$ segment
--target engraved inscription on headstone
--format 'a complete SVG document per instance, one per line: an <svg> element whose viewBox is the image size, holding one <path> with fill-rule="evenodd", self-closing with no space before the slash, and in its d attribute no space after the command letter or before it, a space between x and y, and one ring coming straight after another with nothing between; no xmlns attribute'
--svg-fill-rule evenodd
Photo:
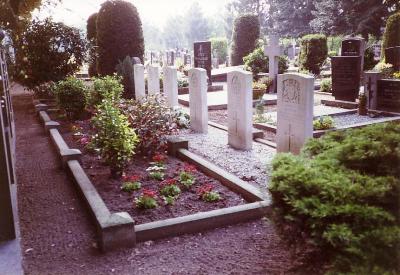
<svg viewBox="0 0 400 275"><path fill-rule="evenodd" d="M335 56L331 58L332 62L332 86L333 94L336 100L353 101L354 103L357 97L358 97L360 80L361 58L360 56Z"/></svg>
<svg viewBox="0 0 400 275"><path fill-rule="evenodd" d="M377 106L377 110L387 111L392 112L400 112L400 80L395 80L383 79L377 81Z"/></svg>

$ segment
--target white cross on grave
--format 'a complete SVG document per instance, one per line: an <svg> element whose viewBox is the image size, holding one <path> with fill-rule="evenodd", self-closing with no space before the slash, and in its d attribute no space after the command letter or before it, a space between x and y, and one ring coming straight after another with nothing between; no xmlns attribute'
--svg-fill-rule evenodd
<svg viewBox="0 0 400 275"><path fill-rule="evenodd" d="M269 45L264 47L264 54L269 57L269 78L273 80L272 89L273 92L276 92L277 87L276 83L277 83L278 68L279 60L279 56L283 54L283 49L279 44L279 40L278 36L274 35L270 35L269 38Z"/></svg>

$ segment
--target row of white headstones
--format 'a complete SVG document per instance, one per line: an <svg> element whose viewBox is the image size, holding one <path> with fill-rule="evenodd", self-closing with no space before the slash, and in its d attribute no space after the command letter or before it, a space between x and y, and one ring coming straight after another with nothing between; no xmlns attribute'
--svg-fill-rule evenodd
<svg viewBox="0 0 400 275"><path fill-rule="evenodd" d="M290 152L298 154L305 141L313 136L313 128L314 78L308 75L293 73L277 75L277 134L276 139L278 152ZM227 73L227 86L228 102L227 106L228 126L228 144L238 150L251 150L253 139L253 128L252 119L253 115L252 82L253 78L251 73L241 70L237 70ZM190 122L191 128L194 132L206 134L208 132L207 77L206 69L194 68L189 71L189 94ZM163 67L163 93L166 99L168 106L172 108L178 106L177 68L173 67ZM149 64L147 68L148 82L148 95L160 94L160 68ZM136 99L140 100L146 96L145 89L144 66L139 64L134 64L135 92Z"/></svg>

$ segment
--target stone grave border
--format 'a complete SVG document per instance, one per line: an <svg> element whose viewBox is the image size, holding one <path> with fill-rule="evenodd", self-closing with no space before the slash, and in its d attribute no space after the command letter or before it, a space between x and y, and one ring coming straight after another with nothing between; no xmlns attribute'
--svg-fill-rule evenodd
<svg viewBox="0 0 400 275"><path fill-rule="evenodd" d="M227 108L227 104L220 104L216 105L208 105L208 109L209 111L216 110L226 110ZM272 105L276 105L277 103L277 99L267 99L269 100L264 100L264 106ZM178 103L186 107L189 107L189 101L181 99L178 98ZM260 100L253 100L252 106L255 107L259 101Z"/></svg>
<svg viewBox="0 0 400 275"><path fill-rule="evenodd" d="M269 211L270 203L262 193L255 187L193 153L188 150L188 141L176 137L168 139L168 154L196 165L201 172L217 180L232 191L243 197L247 202L246 204L173 218L136 225L131 217L127 212L111 213L82 167L80 161L82 154L80 150L69 148L58 129L59 123L51 120L47 112L56 110L50 110L48 105L42 103L38 100L34 100L34 105L39 118L43 125L45 130L49 135L61 161L61 166L72 179L82 198L85 202L95 223L100 249L104 252L122 247L134 247L136 242L140 242L190 233L194 233L229 225L240 223L264 217Z"/></svg>
<svg viewBox="0 0 400 275"><path fill-rule="evenodd" d="M387 112L381 111L372 110L368 110L368 112L379 115L384 115L388 117L380 119L375 120L368 122L358 123L350 125L332 128L333 129L321 130L313 130L313 137L316 138L320 137L329 132L336 131L346 130L348 129L359 128L379 123L390 122L400 122L400 113ZM257 129L269 131L275 134L278 128L274 125L266 123L253 123L253 127ZM328 116L339 116L357 113L357 110L350 110L346 112L331 114Z"/></svg>

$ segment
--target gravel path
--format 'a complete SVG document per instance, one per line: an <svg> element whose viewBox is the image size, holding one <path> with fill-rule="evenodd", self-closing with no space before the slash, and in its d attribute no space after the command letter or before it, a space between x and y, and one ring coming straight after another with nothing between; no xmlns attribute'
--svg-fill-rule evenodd
<svg viewBox="0 0 400 275"><path fill-rule="evenodd" d="M360 116L357 114L352 114L348 115L344 115L333 117L335 125L335 127L339 127L352 125L360 123L371 122L375 120L379 120L385 118L385 117L380 116L374 117L364 116Z"/></svg>
<svg viewBox="0 0 400 275"><path fill-rule="evenodd" d="M202 156L217 165L234 174L240 178L259 187L266 199L269 199L269 195L267 191L267 184L269 180L269 175L268 168L272 160L276 153L276 150L265 145L253 141L253 149L250 151L240 151L228 146L228 132L209 126L208 129L208 134L199 134L189 133L181 135L189 140L189 146L190 150Z"/></svg>
<svg viewBox="0 0 400 275"><path fill-rule="evenodd" d="M35 114L29 96L14 97L14 108L16 116L18 197L23 257L24 274L40 275L53 274L86 274L208 274L299 274L299 255L294 256L289 248L282 242L271 222L266 219L218 229L196 234L141 243L134 248L101 254L96 247L95 229L86 208L66 173L59 168L59 160Z"/></svg>

